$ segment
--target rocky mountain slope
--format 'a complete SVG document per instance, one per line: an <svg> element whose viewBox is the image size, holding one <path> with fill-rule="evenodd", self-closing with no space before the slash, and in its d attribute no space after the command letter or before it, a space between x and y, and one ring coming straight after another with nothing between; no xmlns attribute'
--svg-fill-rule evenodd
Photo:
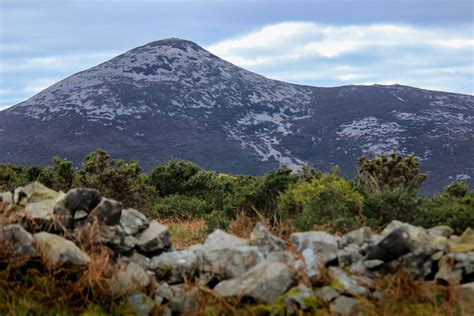
<svg viewBox="0 0 474 316"><path fill-rule="evenodd" d="M298 85L272 80L238 67L217 57L194 43L178 39L168 39L151 43L131 50L104 63L64 79L27 100L0 113L0 162L47 165L54 154L79 162L85 154L99 147L104 148L117 158L136 159L147 169L160 162L175 158L187 159L219 172L260 174L278 166L285 166L296 169L301 162L308 162L323 170L328 170L337 163L346 175L354 175L356 158L362 155L371 156L394 149L403 154L413 153L421 160L424 171L430 173L425 190L433 191L453 179L470 180L474 175L474 96L432 91L397 85L350 86L323 88Z"/></svg>

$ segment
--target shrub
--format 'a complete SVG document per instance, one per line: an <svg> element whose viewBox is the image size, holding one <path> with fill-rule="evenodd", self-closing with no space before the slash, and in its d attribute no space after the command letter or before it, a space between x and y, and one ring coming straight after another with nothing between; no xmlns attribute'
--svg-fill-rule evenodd
<svg viewBox="0 0 474 316"><path fill-rule="evenodd" d="M67 192L72 186L73 181L75 173L73 167L73 163L70 161L64 160L57 156L52 159L53 161L53 165L42 169L38 177L38 181L50 188L58 191L61 190Z"/></svg>
<svg viewBox="0 0 474 316"><path fill-rule="evenodd" d="M87 155L83 163L74 180L73 186L77 187L81 186L98 189L102 195L122 202L125 207L135 207L142 208L148 204L153 188L146 184L147 176L141 172L141 169L135 161L125 162L121 160L112 160L106 152L98 148L96 151Z"/></svg>
<svg viewBox="0 0 474 316"><path fill-rule="evenodd" d="M18 166L7 164L0 164L0 191L11 191L20 186L23 186L37 179L42 169L38 167L32 167Z"/></svg>
<svg viewBox="0 0 474 316"><path fill-rule="evenodd" d="M348 230L355 226L358 221L362 220L361 214L363 203L363 198L361 194L355 191L351 184L348 180L337 177L335 173L330 175L324 174L318 179L313 179L310 183L304 182L292 185L286 192L281 195L278 205L278 211L284 218L293 219L294 227L300 230L309 230L315 227L327 224L336 229L344 230Z"/></svg>
<svg viewBox="0 0 474 316"><path fill-rule="evenodd" d="M358 173L355 181L364 189L374 193L378 193L390 190L399 189L404 189L417 191L426 179L426 174L421 174L419 168L419 163L414 156L403 157L393 152L390 156L390 158L385 155L381 155L370 160L364 157L358 159Z"/></svg>
<svg viewBox="0 0 474 316"><path fill-rule="evenodd" d="M150 173L148 183L156 189L157 193L161 196L165 196L175 194L186 194L190 190L194 192L201 190L208 185L209 178L208 174L197 174L202 170L198 165L188 161L180 160L172 160L167 162L156 165Z"/></svg>
<svg viewBox="0 0 474 316"><path fill-rule="evenodd" d="M208 214L205 218L207 225L207 233L212 233L214 230L219 229L226 230L229 225L230 221L226 214L221 210L215 210Z"/></svg>
<svg viewBox="0 0 474 316"><path fill-rule="evenodd" d="M426 227L431 227L439 225L447 225L454 229L456 233L460 233L469 227L474 227L474 191L469 192L467 185L461 182L453 182L446 187L442 192L430 198L428 197L423 199L420 208L414 218L414 224Z"/></svg>
<svg viewBox="0 0 474 316"><path fill-rule="evenodd" d="M168 217L184 219L196 218L197 217L202 217L211 212L212 212L213 207L206 201L196 197L183 195L174 194L164 197L160 197L155 200L153 204L152 209L153 215L161 218Z"/></svg>

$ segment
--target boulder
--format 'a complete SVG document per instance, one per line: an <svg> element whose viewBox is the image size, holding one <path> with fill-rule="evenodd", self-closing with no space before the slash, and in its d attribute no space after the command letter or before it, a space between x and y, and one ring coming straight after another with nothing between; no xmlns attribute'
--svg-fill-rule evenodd
<svg viewBox="0 0 474 316"><path fill-rule="evenodd" d="M152 258L149 268L155 272L157 279L167 281L168 284L182 283L187 278L192 278L197 274L200 262L198 257L193 251L187 250L182 250L180 251L175 251L167 252Z"/></svg>
<svg viewBox="0 0 474 316"><path fill-rule="evenodd" d="M271 234L263 224L257 223L255 227L250 236L249 241L250 245L258 247L263 254L267 255L272 252L283 251L285 250L285 245L283 240Z"/></svg>
<svg viewBox="0 0 474 316"><path fill-rule="evenodd" d="M12 204L13 202L13 194L10 192L1 192L0 195L0 202L6 205Z"/></svg>
<svg viewBox="0 0 474 316"><path fill-rule="evenodd" d="M101 201L101 197L99 191L94 189L84 188L76 188L68 191L66 195L58 203L57 208L64 208L71 212L73 216L76 211L82 210L88 213L96 207Z"/></svg>
<svg viewBox="0 0 474 316"><path fill-rule="evenodd" d="M33 235L33 240L36 247L39 252L50 266L54 268L65 267L82 267L87 265L90 261L89 256L78 248L73 242L64 238L63 237L45 232L41 232Z"/></svg>
<svg viewBox="0 0 474 316"><path fill-rule="evenodd" d="M25 206L28 202L28 199L26 193L24 192L24 188L20 186L20 187L15 188L13 195L13 203L19 205Z"/></svg>
<svg viewBox="0 0 474 316"><path fill-rule="evenodd" d="M375 246L371 246L366 249L368 259L378 259L387 262L396 259L401 256L409 252L411 247L410 240L410 236L407 231L405 227L401 227L393 230L383 239Z"/></svg>
<svg viewBox="0 0 474 316"><path fill-rule="evenodd" d="M138 211L134 209L129 208L122 211L120 220L120 224L124 231L128 235L134 235L148 227L148 222L146 216Z"/></svg>
<svg viewBox="0 0 474 316"><path fill-rule="evenodd" d="M151 298L145 294L141 293L139 293L128 296L127 301L128 305L133 312L138 316L146 316L150 315L152 311L157 305L156 301Z"/></svg>
<svg viewBox="0 0 474 316"><path fill-rule="evenodd" d="M472 283L468 283L457 286L455 289L462 312L462 315L474 315L474 282L470 282Z"/></svg>
<svg viewBox="0 0 474 316"><path fill-rule="evenodd" d="M355 299L344 296L339 296L335 301L331 303L330 308L331 315L340 316L353 316L361 314L361 310L359 302Z"/></svg>
<svg viewBox="0 0 474 316"><path fill-rule="evenodd" d="M316 256L321 265L324 265L328 262L333 260L337 258L338 243L337 239L333 236L327 233L318 231L308 232L294 233L290 236L290 240L295 247L297 251L301 254L307 249L311 249Z"/></svg>
<svg viewBox="0 0 474 316"><path fill-rule="evenodd" d="M23 192L25 193L28 199L28 203L33 203L43 201L49 199L53 199L53 200L57 199L60 193L48 188L42 184L38 182L35 181L27 185L23 188Z"/></svg>
<svg viewBox="0 0 474 316"><path fill-rule="evenodd" d="M229 280L220 282L214 289L215 293L223 297L235 297L239 296L250 297L260 303L273 303L284 293L288 290L295 280L296 273L285 265L284 264L264 261L236 278Z"/></svg>
<svg viewBox="0 0 474 316"><path fill-rule="evenodd" d="M151 262L151 259L137 252L133 252L133 254L127 258L130 260L130 261L135 263L142 267L144 270L148 270Z"/></svg>
<svg viewBox="0 0 474 316"><path fill-rule="evenodd" d="M107 284L110 291L112 295L119 296L132 293L146 287L150 284L150 277L141 266L133 262L130 262L121 267L113 277L107 280Z"/></svg>
<svg viewBox="0 0 474 316"><path fill-rule="evenodd" d="M307 287L303 284L299 284L299 285L293 288L287 292L284 296L284 303L286 307L287 311L293 311L293 314L297 314L297 310L305 310L315 306L309 305L316 303L313 291ZM290 315L291 313L286 312Z"/></svg>
<svg viewBox="0 0 474 316"><path fill-rule="evenodd" d="M343 248L344 249L339 249L337 252L337 256L338 262L340 267L350 266L352 263L356 262L362 258L364 256L362 256L360 247L356 244L350 244Z"/></svg>
<svg viewBox="0 0 474 316"><path fill-rule="evenodd" d="M460 283L462 279L462 270L454 268L454 259L448 256L444 256L438 263L438 270L435 276L435 280L443 284L447 284L456 285Z"/></svg>
<svg viewBox="0 0 474 316"><path fill-rule="evenodd" d="M264 257L257 247L253 246L235 246L228 248L213 248L209 249L205 247L201 250L195 253L201 257L201 271L217 276L221 279L226 279L235 278L264 260Z"/></svg>
<svg viewBox="0 0 474 316"><path fill-rule="evenodd" d="M102 197L100 202L90 213L88 217L89 221L93 221L96 217L99 223L111 226L119 224L121 219L122 209L122 203L114 200Z"/></svg>
<svg viewBox="0 0 474 316"><path fill-rule="evenodd" d="M370 227L362 227L360 228L355 230L347 233L342 236L341 239L341 247L345 247L351 244L354 244L358 246L362 246L365 243L370 242L370 241L372 237L372 231Z"/></svg>
<svg viewBox="0 0 474 316"><path fill-rule="evenodd" d="M329 273L331 280L331 285L334 289L343 294L349 294L353 296L365 296L369 294L369 290L366 288L358 284L357 280L343 272L340 268L330 267L329 269Z"/></svg>
<svg viewBox="0 0 474 316"><path fill-rule="evenodd" d="M11 224L11 225L0 227L0 241L1 257L4 257L10 261L13 257L20 256L29 256L34 254L35 250L32 245L33 239L32 235L28 232L21 226L17 224Z"/></svg>
<svg viewBox="0 0 474 316"><path fill-rule="evenodd" d="M303 250L301 254L304 264L304 272L311 281L315 281L319 278L321 269L324 265L319 259L317 254L315 253L313 249L308 248L308 249Z"/></svg>
<svg viewBox="0 0 474 316"><path fill-rule="evenodd" d="M217 249L228 248L236 246L246 246L250 243L246 240L227 233L219 229L217 229L212 233L208 235L204 242L203 246L207 249Z"/></svg>
<svg viewBox="0 0 474 316"><path fill-rule="evenodd" d="M427 230L428 235L433 236L437 236L448 237L454 233L454 231L451 227L443 225L439 226L433 227Z"/></svg>
<svg viewBox="0 0 474 316"><path fill-rule="evenodd" d="M330 303L335 299L340 296L339 292L338 292L331 287L329 286L325 286L315 291L315 297L325 304L329 304Z"/></svg>
<svg viewBox="0 0 474 316"><path fill-rule="evenodd" d="M150 224L138 237L137 247L143 252L147 254L158 254L166 250L170 249L172 245L170 232L166 226L160 224L154 219Z"/></svg>

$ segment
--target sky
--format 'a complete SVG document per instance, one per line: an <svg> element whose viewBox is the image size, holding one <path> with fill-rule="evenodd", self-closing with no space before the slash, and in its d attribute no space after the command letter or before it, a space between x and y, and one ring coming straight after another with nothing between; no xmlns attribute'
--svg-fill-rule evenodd
<svg viewBox="0 0 474 316"><path fill-rule="evenodd" d="M65 77L94 66L130 49L162 38L177 37L193 41L219 56L237 65L271 78L300 84L320 86L336 86L354 84L400 84L435 90L474 94L474 0L314 0L310 1L250 0L191 1L177 0L165 1L151 0L0 0L0 110L23 101Z"/></svg>

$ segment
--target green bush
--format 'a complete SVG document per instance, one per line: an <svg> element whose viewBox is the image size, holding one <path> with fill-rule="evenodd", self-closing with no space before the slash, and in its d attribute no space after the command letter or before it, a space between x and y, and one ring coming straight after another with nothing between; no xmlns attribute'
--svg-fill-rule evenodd
<svg viewBox="0 0 474 316"><path fill-rule="evenodd" d="M474 227L474 191L469 192L467 185L461 182L453 182L446 187L442 192L430 198L428 197L423 199L421 205L414 218L414 223L427 228L439 225L447 225L454 229L456 233L461 233L468 227Z"/></svg>
<svg viewBox="0 0 474 316"><path fill-rule="evenodd" d="M195 192L204 189L209 185L209 175L205 173L200 173L202 170L198 165L188 161L180 160L170 160L170 161L156 165L150 173L148 183L155 188L155 189L160 196L165 196L175 194L184 194L191 193L188 191Z"/></svg>
<svg viewBox="0 0 474 316"><path fill-rule="evenodd" d="M41 168L37 167L33 167L17 166L9 164L0 164L0 192L5 191L12 191L19 186L23 186L27 184L36 180L41 172Z"/></svg>
<svg viewBox="0 0 474 316"><path fill-rule="evenodd" d="M152 215L157 216L163 218L170 217L175 218L186 219L198 217L203 217L207 214L211 213L214 207L206 201L196 197L183 195L174 194L164 197L160 197L154 200L152 208L151 206Z"/></svg>
<svg viewBox="0 0 474 316"><path fill-rule="evenodd" d="M300 230L309 230L318 226L329 225L335 229L345 231L351 229L359 222L363 220L362 216L363 196L354 189L348 180L338 177L334 173L330 175L326 174L321 175L319 179L313 179L310 183L304 182L292 185L287 191L280 196L278 207L278 212L285 218L292 219L296 228Z"/></svg>
<svg viewBox="0 0 474 316"><path fill-rule="evenodd" d="M64 160L59 157L55 156L52 160L53 160L53 165L42 169L39 175L37 180L46 186L54 190L67 192L72 186L73 181L75 173L73 167L73 163L70 161Z"/></svg>
<svg viewBox="0 0 474 316"><path fill-rule="evenodd" d="M147 184L147 176L141 172L141 169L135 161L125 162L121 160L116 160L110 159L109 155L100 148L95 151L87 155L80 169L76 174L73 184L74 187L82 187L94 188L100 191L103 196L121 201L125 207L143 208L148 205L153 188Z"/></svg>
<svg viewBox="0 0 474 316"><path fill-rule="evenodd" d="M207 233L212 233L214 230L219 229L226 230L229 225L230 221L227 215L223 211L219 210L215 210L209 214L205 217L207 225Z"/></svg>

